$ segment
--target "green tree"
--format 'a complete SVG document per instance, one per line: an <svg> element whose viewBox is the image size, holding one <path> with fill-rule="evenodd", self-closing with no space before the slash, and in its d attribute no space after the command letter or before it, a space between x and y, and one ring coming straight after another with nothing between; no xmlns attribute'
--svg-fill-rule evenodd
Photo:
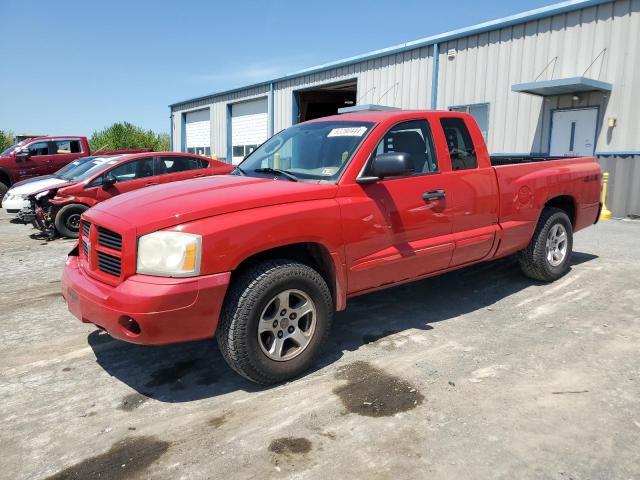
<svg viewBox="0 0 640 480"><path fill-rule="evenodd" d="M89 140L92 151L141 148L151 148L155 151L167 151L169 148L169 134L157 134L151 130L147 130L136 126L128 122L118 122L100 131L93 133Z"/></svg>
<svg viewBox="0 0 640 480"><path fill-rule="evenodd" d="M14 136L12 132L4 130L0 130L0 152L4 151L6 149L15 143L14 138Z"/></svg>

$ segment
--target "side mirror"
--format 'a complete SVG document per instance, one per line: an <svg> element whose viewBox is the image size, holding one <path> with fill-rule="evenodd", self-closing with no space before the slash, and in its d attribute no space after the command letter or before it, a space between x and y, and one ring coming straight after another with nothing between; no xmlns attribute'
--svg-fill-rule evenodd
<svg viewBox="0 0 640 480"><path fill-rule="evenodd" d="M117 181L117 180L113 175L109 174L106 174L104 178L102 184L102 188L105 189L112 187Z"/></svg>
<svg viewBox="0 0 640 480"><path fill-rule="evenodd" d="M416 171L410 154L399 152L389 152L378 155L372 159L371 170L373 176L380 178L409 175Z"/></svg>
<svg viewBox="0 0 640 480"><path fill-rule="evenodd" d="M28 149L24 149L15 153L15 157L16 161L19 161L26 160L30 157L30 153Z"/></svg>

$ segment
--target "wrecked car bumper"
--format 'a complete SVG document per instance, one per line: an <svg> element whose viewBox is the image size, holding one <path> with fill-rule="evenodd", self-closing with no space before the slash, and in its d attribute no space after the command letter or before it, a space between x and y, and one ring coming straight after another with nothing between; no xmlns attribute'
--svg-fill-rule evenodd
<svg viewBox="0 0 640 480"><path fill-rule="evenodd" d="M132 343L154 345L175 343L212 337L216 330L219 315L231 274L228 272L192 278L170 278L133 275L114 288L88 276L80 265L78 257L72 255L67 258L62 277L62 294L66 301L70 312L84 323L91 323L108 332L112 337Z"/></svg>

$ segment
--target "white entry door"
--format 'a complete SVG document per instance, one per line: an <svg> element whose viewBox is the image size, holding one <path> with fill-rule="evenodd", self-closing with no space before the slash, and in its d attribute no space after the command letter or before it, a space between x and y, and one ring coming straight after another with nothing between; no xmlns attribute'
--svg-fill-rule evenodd
<svg viewBox="0 0 640 480"><path fill-rule="evenodd" d="M232 163L235 165L241 162L244 157L250 153L261 144L267 140L268 134L268 106L266 97L261 99L243 102L232 105L231 120L232 154Z"/></svg>
<svg viewBox="0 0 640 480"><path fill-rule="evenodd" d="M595 148L597 120L598 120L598 108L583 108L581 109L559 110L553 112L550 151L550 156L589 156L593 155Z"/></svg>

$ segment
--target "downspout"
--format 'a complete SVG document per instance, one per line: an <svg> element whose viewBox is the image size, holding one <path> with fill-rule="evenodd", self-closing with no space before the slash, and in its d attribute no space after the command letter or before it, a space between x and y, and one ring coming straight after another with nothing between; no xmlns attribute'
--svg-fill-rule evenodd
<svg viewBox="0 0 640 480"><path fill-rule="evenodd" d="M271 82L269 88L268 110L269 112L268 136L269 137L274 136L274 124L275 116L274 105L275 107L274 100L274 84L275 83Z"/></svg>
<svg viewBox="0 0 640 480"><path fill-rule="evenodd" d="M233 159L232 154L232 144L231 146L232 141L231 120L231 107L232 109L231 103L227 103L226 108L227 108L226 117L226 155L227 157L225 162L231 164Z"/></svg>
<svg viewBox="0 0 640 480"><path fill-rule="evenodd" d="M437 109L438 89L439 63L439 44L434 42L432 52L433 52L432 71L431 94L431 109L433 110Z"/></svg>
<svg viewBox="0 0 640 480"><path fill-rule="evenodd" d="M169 136L170 134L169 143L169 151L173 152L173 113L171 107L169 107L170 109L170 123Z"/></svg>

